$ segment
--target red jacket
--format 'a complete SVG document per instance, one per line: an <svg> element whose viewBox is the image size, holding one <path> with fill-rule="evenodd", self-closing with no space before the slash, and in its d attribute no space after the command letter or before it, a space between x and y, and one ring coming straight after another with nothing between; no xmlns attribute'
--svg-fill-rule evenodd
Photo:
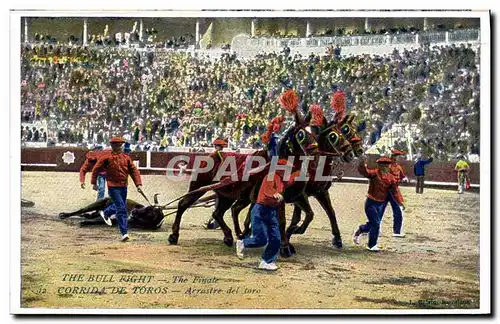
<svg viewBox="0 0 500 324"><path fill-rule="evenodd" d="M110 150L105 150L103 151L89 151L86 155L86 159L83 165L81 166L80 171L80 183L84 183L85 181L85 177L86 173L91 172L99 158L102 156L111 152ZM106 175L105 171L103 171L98 174L104 176Z"/></svg>
<svg viewBox="0 0 500 324"><path fill-rule="evenodd" d="M396 189L398 181L397 180L392 173L382 174L379 169L368 169L366 164L358 166L358 170L361 174L369 179L369 186L368 193L367 197L373 200L380 202L384 202L386 199L389 192L393 194L394 198L400 205L404 203L404 200L399 190Z"/></svg>
<svg viewBox="0 0 500 324"><path fill-rule="evenodd" d="M402 179L406 178L406 175L403 166L398 163L394 162L395 163L390 164L391 173L392 173L398 182L401 182Z"/></svg>
<svg viewBox="0 0 500 324"><path fill-rule="evenodd" d="M283 194L285 188L290 186L294 183L296 178L300 175L300 171L296 171L291 174L289 181L285 182L282 180L283 176L283 172L278 171L274 174L274 178L272 180L268 180L267 174L264 179L259 190L257 199L257 203L266 206L276 208L281 204L274 196L275 193Z"/></svg>
<svg viewBox="0 0 500 324"><path fill-rule="evenodd" d="M126 187L128 184L128 176L131 176L136 186L142 185L141 177L139 171L131 159L129 155L123 152L117 153L109 152L109 153L101 157L93 168L91 182L92 185L96 184L97 175L102 170L106 170L106 178L108 187Z"/></svg>

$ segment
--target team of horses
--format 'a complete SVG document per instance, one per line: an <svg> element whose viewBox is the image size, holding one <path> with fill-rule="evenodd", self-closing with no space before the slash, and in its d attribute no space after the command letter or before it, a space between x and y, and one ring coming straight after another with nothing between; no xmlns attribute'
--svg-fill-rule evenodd
<svg viewBox="0 0 500 324"><path fill-rule="evenodd" d="M283 108L294 116L294 124L281 135L276 150L279 159L287 159L293 157L293 169L307 171L308 181L297 181L285 189L283 202L278 213L282 243L280 255L287 258L296 251L289 239L295 234L304 234L313 219L314 214L309 202L309 197L314 197L320 204L329 218L332 234L332 246L342 248L342 240L334 209L328 192L332 184L334 170L341 163L349 163L363 154L362 141L358 133L360 130L354 120L355 116L337 111L333 119L328 122L322 109L318 105L311 106L306 116L299 112L297 95L290 89L282 95L280 102ZM223 218L225 214L230 208L236 237L241 238L250 234L250 207L242 230L239 223L239 214L246 207L255 203L260 185L269 172L271 157L266 149L255 151L251 156L263 158L267 163L264 167L250 174L247 181L226 179L218 181L214 180L224 160L213 154L214 160L213 167L190 181L187 193L165 205L159 205L155 194L154 205L144 206L132 201L128 201L133 227L135 223L149 223L142 228L156 229L162 225L165 218L160 216L165 209L174 209L175 217L168 240L170 244L178 244L181 218L188 208L215 206L212 216L219 224L224 236L223 243L232 247L234 242L232 231ZM97 204L83 211L94 211L85 217L94 219L81 225L102 223L96 211L104 208L106 204ZM293 215L290 225L286 227L285 207L286 203L294 205ZM82 210L71 213L62 213L59 218L82 214ZM239 170L244 168L245 160L237 160ZM215 192L210 197L202 197L209 191ZM168 206L177 200L177 207ZM303 212L306 216L299 227ZM146 217L149 221L139 221Z"/></svg>

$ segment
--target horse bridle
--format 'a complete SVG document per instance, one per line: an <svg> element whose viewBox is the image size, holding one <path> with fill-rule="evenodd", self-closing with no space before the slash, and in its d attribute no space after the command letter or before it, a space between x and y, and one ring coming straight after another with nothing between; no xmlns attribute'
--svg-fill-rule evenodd
<svg viewBox="0 0 500 324"><path fill-rule="evenodd" d="M306 130L306 129L301 127L297 133L297 134L291 136L289 135L286 141L286 144L289 152L293 152L292 146L291 145L291 141L290 137L295 137L300 148L304 154L306 156L310 156L307 151L303 144L304 141L306 141L307 135L308 132L311 136L312 135L311 133ZM301 141L298 137L300 132L304 134L304 137Z"/></svg>

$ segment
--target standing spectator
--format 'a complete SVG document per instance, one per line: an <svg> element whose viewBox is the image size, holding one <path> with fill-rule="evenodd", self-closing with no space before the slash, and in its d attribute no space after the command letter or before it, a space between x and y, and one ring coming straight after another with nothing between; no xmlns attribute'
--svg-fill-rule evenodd
<svg viewBox="0 0 500 324"><path fill-rule="evenodd" d="M47 142L47 132L43 130L45 129L42 128L40 129L41 137L42 142Z"/></svg>
<svg viewBox="0 0 500 324"><path fill-rule="evenodd" d="M369 233L368 250L376 252L380 250L377 243L379 235L381 221L383 216L383 211L388 194L392 194L397 202L403 210L405 209L403 197L401 196L399 191L394 190L397 183L396 179L392 174L389 166L392 162L391 158L385 157L377 159L378 169L368 169L366 163L366 158L362 158L358 167L358 171L364 176L369 178L369 186L367 198L365 204L365 211L368 221L366 224L360 225L353 235L353 240L356 245L359 245L361 235L365 233Z"/></svg>
<svg viewBox="0 0 500 324"><path fill-rule="evenodd" d="M26 126L25 131L25 139L27 142L31 141L32 133L30 128L28 127L30 126Z"/></svg>
<svg viewBox="0 0 500 324"><path fill-rule="evenodd" d="M40 133L39 130L34 127L33 128L33 140L34 142L38 142L40 137Z"/></svg>
<svg viewBox="0 0 500 324"><path fill-rule="evenodd" d="M470 168L469 164L468 164L463 155L461 155L455 166L455 171L457 172L458 186L458 192L459 194L463 194L464 190L470 188L470 182L468 173Z"/></svg>
<svg viewBox="0 0 500 324"><path fill-rule="evenodd" d="M124 242L129 240L128 229L128 219L126 202L127 194L128 176L131 176L136 186L139 193L142 193L142 183L139 171L131 159L130 156L122 151L122 146L125 141L119 137L113 137L110 141L112 152L99 159L92 171L92 178L91 183L95 191L99 190L96 183L99 172L104 169L106 172L108 191L110 197L116 209L116 216L121 234L121 240ZM108 223L109 219L106 215L102 214L104 220Z"/></svg>
<svg viewBox="0 0 500 324"><path fill-rule="evenodd" d="M334 50L334 56L338 59L340 58L341 54L341 49L339 45L337 44Z"/></svg>
<svg viewBox="0 0 500 324"><path fill-rule="evenodd" d="M139 140L140 131L138 126L137 124L134 130L134 134L133 137L134 143L138 144Z"/></svg>
<svg viewBox="0 0 500 324"><path fill-rule="evenodd" d="M423 194L424 187L425 167L426 165L431 163L433 160L433 156L428 159L423 159L423 156L417 155L417 161L414 165L414 174L417 178L416 193L419 194Z"/></svg>

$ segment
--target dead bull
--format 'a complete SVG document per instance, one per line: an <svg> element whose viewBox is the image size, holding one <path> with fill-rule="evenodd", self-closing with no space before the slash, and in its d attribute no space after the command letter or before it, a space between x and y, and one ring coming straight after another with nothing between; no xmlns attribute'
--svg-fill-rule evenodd
<svg viewBox="0 0 500 324"><path fill-rule="evenodd" d="M153 230L159 229L162 225L165 217L163 213L163 208L158 206L157 196L159 195L155 193L154 200L154 205L148 206L143 205L128 198L126 202L127 211L129 215L128 225L132 228L139 228ZM80 222L80 226L99 225L104 225L105 223L99 213L112 203L110 198L108 196L107 198L97 201L85 207L73 212L59 214L59 219L65 219L69 217L76 216L84 217L86 219ZM117 225L116 219L112 219L113 226Z"/></svg>

